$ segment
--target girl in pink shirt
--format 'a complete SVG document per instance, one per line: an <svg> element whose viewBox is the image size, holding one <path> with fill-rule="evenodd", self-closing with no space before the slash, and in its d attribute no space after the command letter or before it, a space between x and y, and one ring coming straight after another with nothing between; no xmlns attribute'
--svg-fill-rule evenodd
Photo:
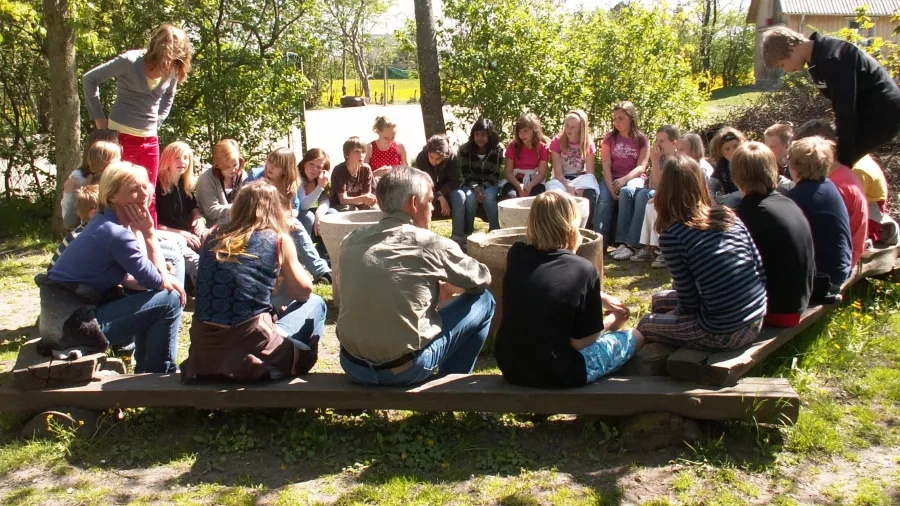
<svg viewBox="0 0 900 506"><path fill-rule="evenodd" d="M613 109L613 130L607 134L602 143L601 154L603 173L603 181L600 185L600 191L594 217L594 230L603 235L604 247L609 244L614 209L618 206L621 213L620 196L623 191L633 197L635 190L644 187L644 171L649 158L649 143L646 136L639 127L638 116L635 106L631 102L623 101L616 104ZM633 207L634 198L627 200Z"/></svg>
<svg viewBox="0 0 900 506"><path fill-rule="evenodd" d="M515 139L506 147L505 158L505 180L501 182L502 188L500 194L508 198L535 196L545 191L544 181L546 177L549 157L548 139L544 136L539 118L532 113L526 113L518 119L515 125Z"/></svg>

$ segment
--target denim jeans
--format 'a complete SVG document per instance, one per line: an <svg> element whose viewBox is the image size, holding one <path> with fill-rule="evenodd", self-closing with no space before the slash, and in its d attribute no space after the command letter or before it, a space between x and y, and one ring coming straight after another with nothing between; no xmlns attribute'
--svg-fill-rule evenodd
<svg viewBox="0 0 900 506"><path fill-rule="evenodd" d="M474 221L476 217L478 202L476 192L467 185L452 192L450 200L453 223L453 235L462 237L466 237L474 232ZM500 228L499 223L497 201L499 193L499 187L495 185L484 186L482 203L489 226L489 230L495 230Z"/></svg>
<svg viewBox="0 0 900 506"><path fill-rule="evenodd" d="M611 232L612 218L615 209L618 202L613 196L605 182L601 180L599 185L600 189L594 215L594 230L603 236L604 246L608 245L611 242L609 237ZM631 187L638 188L643 186L644 182L643 178L638 177L627 182L626 187Z"/></svg>
<svg viewBox="0 0 900 506"><path fill-rule="evenodd" d="M327 306L323 298L315 294L311 294L308 300L304 302L292 302L284 311L279 313L276 325L285 335L293 340L308 344L312 336L318 336L323 339L327 312Z"/></svg>
<svg viewBox="0 0 900 506"><path fill-rule="evenodd" d="M626 186L619 192L619 212L618 216L615 243L623 243L630 246L639 246L645 211L648 201L655 195L655 191L647 188L635 188Z"/></svg>
<svg viewBox="0 0 900 506"><path fill-rule="evenodd" d="M367 385L382 385L401 386L418 384L427 380L438 371L442 374L470 374L474 368L475 362L487 338L490 326L496 307L493 296L487 290L480 294L463 294L458 296L439 312L442 319L442 332L437 336L424 348L416 352L410 364L392 369L375 369L376 363L370 363L368 368L350 361L341 353L340 361L343 369L355 382Z"/></svg>
<svg viewBox="0 0 900 506"><path fill-rule="evenodd" d="M311 275L313 280L317 280L326 273L330 273L331 269L327 262L321 257L315 247L309 234L299 220L293 220L294 224L294 228L290 234L293 240L297 250L298 257L304 267Z"/></svg>
<svg viewBox="0 0 900 506"><path fill-rule="evenodd" d="M160 251L165 261L173 266L173 275L183 287L184 285L186 271L185 260L182 250L176 242L165 239L159 241ZM196 269L193 274L196 275Z"/></svg>
<svg viewBox="0 0 900 506"><path fill-rule="evenodd" d="M312 237L316 234L313 233L313 228L315 221L315 208L306 210L300 209L298 215L298 220L303 226L309 236ZM339 212L335 209L330 207L325 212L325 214L333 214Z"/></svg>
<svg viewBox="0 0 900 506"><path fill-rule="evenodd" d="M178 233L165 231L158 231L160 238L159 242L164 256L167 261L172 262L177 276L183 287L187 276L196 286L196 278L199 265L199 254L188 246L186 239Z"/></svg>
<svg viewBox="0 0 900 506"><path fill-rule="evenodd" d="M178 335L182 317L182 307L178 293L163 290L139 292L97 307L95 314L101 329L112 345L126 345L134 341L135 345L135 373L171 373L176 371L177 359Z"/></svg>

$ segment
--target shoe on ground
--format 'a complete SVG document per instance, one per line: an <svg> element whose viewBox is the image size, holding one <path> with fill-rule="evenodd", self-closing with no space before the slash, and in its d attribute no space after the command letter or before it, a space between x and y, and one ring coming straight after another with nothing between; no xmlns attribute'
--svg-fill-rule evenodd
<svg viewBox="0 0 900 506"><path fill-rule="evenodd" d="M319 277L315 282L315 284L326 285L333 285L333 280L332 273L328 272Z"/></svg>
<svg viewBox="0 0 900 506"><path fill-rule="evenodd" d="M622 244L621 244L613 250L610 254L611 257L615 258L617 254L621 254L622 252L626 247L626 245Z"/></svg>
<svg viewBox="0 0 900 506"><path fill-rule="evenodd" d="M635 253L634 249L626 245L624 245L612 254L612 258L619 261L626 260L630 259Z"/></svg>
<svg viewBox="0 0 900 506"><path fill-rule="evenodd" d="M656 259L651 263L651 267L654 268L665 268L667 265L662 255L657 255Z"/></svg>
<svg viewBox="0 0 900 506"><path fill-rule="evenodd" d="M644 262L654 260L654 255L648 248L644 248L637 251L630 259L635 262Z"/></svg>

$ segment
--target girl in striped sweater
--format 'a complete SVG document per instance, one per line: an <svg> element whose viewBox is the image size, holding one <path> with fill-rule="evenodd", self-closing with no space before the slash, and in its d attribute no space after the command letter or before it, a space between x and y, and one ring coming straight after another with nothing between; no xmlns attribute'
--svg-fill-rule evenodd
<svg viewBox="0 0 900 506"><path fill-rule="evenodd" d="M673 279L673 289L654 294L651 304L651 313L643 317L636 328L646 339L701 350L723 350L740 348L753 342L758 335L766 309L765 274L761 258L747 229L730 209L712 204L703 173L697 162L684 154L678 154L665 162L655 200L658 215L655 227L659 235L659 245Z"/></svg>

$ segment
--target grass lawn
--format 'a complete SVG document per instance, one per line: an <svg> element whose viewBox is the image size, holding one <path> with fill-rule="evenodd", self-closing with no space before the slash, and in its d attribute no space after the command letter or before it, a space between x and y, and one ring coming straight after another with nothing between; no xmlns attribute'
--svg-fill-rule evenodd
<svg viewBox="0 0 900 506"><path fill-rule="evenodd" d="M728 113L730 109L752 104L756 100L764 93L751 86L742 86L740 87L733 87L716 89L711 94L710 99L707 103L707 108L708 116L711 121Z"/></svg>
<svg viewBox="0 0 900 506"><path fill-rule="evenodd" d="M414 96L418 102L420 96L418 79L388 79L387 102L399 105L409 103ZM336 79L332 81L333 91L326 87L321 96L322 107L337 107L341 96L342 80ZM373 103L377 99L380 104L384 91L384 81L380 79L373 79L369 81ZM347 91L349 95L362 95L362 89L359 79L347 79Z"/></svg>
<svg viewBox="0 0 900 506"><path fill-rule="evenodd" d="M822 504L887 505L900 503L900 291L900 284L877 281L854 288L842 307L793 340L758 368L752 375L786 376L802 397L800 420L792 427L762 426L751 421L700 424L704 437L696 443L647 453L625 450L618 420L598 417L375 411L354 415L326 410L260 410L204 411L189 409L131 409L106 412L104 428L84 437L60 428L51 440L29 440L18 436L22 416L0 415L0 505L70 504L283 505L499 505L667 505ZM35 288L25 278L47 260L46 248L11 248L3 243L0 251L15 252L0 262L4 285L0 300L0 370L8 371L22 342L34 334ZM639 314L653 291L669 286L668 273L639 263L610 261L605 270L605 287ZM330 312L317 370L338 371L334 311ZM483 356L477 367L480 372L496 372L492 356ZM434 223L436 232L449 236L450 221ZM181 357L187 353L187 330L183 331ZM190 326L190 305L185 312L184 329ZM319 293L330 299L330 287L319 287Z"/></svg>

